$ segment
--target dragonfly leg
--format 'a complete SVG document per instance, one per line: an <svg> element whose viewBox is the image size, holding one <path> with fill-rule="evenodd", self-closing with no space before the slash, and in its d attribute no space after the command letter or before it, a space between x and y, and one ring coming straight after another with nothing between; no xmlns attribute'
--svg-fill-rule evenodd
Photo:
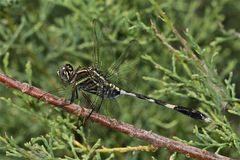
<svg viewBox="0 0 240 160"><path fill-rule="evenodd" d="M88 116L84 119L84 123L87 121L95 109L95 107L93 103L92 102L91 107L92 108ZM102 103L104 99L103 95L102 97L101 95L101 100L96 109L96 113L97 112L100 110Z"/></svg>
<svg viewBox="0 0 240 160"><path fill-rule="evenodd" d="M71 93L70 103L73 103L76 98L77 100L78 95L76 86L75 85L72 89L72 95Z"/></svg>
<svg viewBox="0 0 240 160"><path fill-rule="evenodd" d="M87 117L84 118L83 123L84 124L85 124L93 112L94 110L94 109L93 107Z"/></svg>
<svg viewBox="0 0 240 160"><path fill-rule="evenodd" d="M102 105L104 97L103 99L103 95L101 98L101 101L96 110L97 113L100 109Z"/></svg>
<svg viewBox="0 0 240 160"><path fill-rule="evenodd" d="M75 98L78 99L79 98L78 95L78 91L79 90L75 89Z"/></svg>
<svg viewBox="0 0 240 160"><path fill-rule="evenodd" d="M93 104L94 105L89 96L83 92L81 92L81 93L86 101L87 105L86 103L87 107L87 108L91 108L91 110L89 114L87 117L83 118L82 124L84 125L87 121L87 120L90 116L89 115L91 115L94 110Z"/></svg>

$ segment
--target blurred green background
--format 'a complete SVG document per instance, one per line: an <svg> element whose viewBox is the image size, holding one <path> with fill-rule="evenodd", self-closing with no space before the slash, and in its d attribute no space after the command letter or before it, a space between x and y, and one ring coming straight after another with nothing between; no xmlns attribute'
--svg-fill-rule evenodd
<svg viewBox="0 0 240 160"><path fill-rule="evenodd" d="M175 91L173 87L165 88L173 83L165 73L155 68L154 64L143 55L151 56L153 60L165 68L171 70L174 59L170 50L159 41L151 28L150 19L155 23L160 31L175 48L181 50L181 45L171 31L168 25L159 18L159 9L165 12L179 32L184 35L186 28L204 53L203 62L214 56L214 65L209 65L211 70L217 70L218 81L222 82L233 72L232 81L236 86L234 95L228 92L232 99L239 97L239 83L240 33L239 29L240 1L232 0L209 0L193 1L181 0L153 1L141 0L137 1L91 0L86 1L60 0L0 0L0 71L20 81L29 83L51 93L68 98L67 92L62 94L58 89L62 85L55 72L66 62L71 63L74 67L91 65L94 49L93 20L97 18L101 23L96 30L99 37L100 58L105 68L130 46L130 55L119 71L119 75L112 79L121 87L177 104L202 108L205 112L221 117L217 124L209 126L203 123L149 103L129 97L122 96L117 99L118 105L114 104L117 108L107 112L116 112L112 116L117 119L154 132L167 137L180 139L200 148L206 148L212 152L216 152L234 158L238 158L240 154L239 127L239 121L240 109L238 104L233 104L234 110L229 114L226 110L216 111L213 107L207 110L208 106L180 89ZM0 159L78 159L160 159L166 159L170 157L178 159L188 159L183 155L174 153L164 149L159 149L155 152L147 152L107 153L101 154L79 149L75 146L70 145L75 136L77 140L87 146L91 147L95 145L99 148L103 146L109 148L144 145L148 144L137 139L115 132L97 124L91 124L89 128L77 128L77 119L40 101L8 88L0 84L0 134L1 138ZM178 75L189 77L184 70L183 61L176 63ZM197 68L189 68L193 73L198 74ZM130 40L137 40L139 44L131 44ZM221 123L227 124L226 128L219 127ZM211 102L211 96L206 100ZM219 130L218 134L211 133ZM230 137L225 139L221 137ZM224 114L227 118L223 118Z"/></svg>

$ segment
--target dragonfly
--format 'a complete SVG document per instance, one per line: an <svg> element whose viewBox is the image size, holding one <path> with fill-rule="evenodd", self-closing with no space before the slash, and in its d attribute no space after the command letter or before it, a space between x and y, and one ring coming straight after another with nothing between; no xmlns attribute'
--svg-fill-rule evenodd
<svg viewBox="0 0 240 160"><path fill-rule="evenodd" d="M92 65L84 67L78 67L75 69L71 64L67 63L62 66L57 72L57 74L62 81L66 84L71 85L72 91L71 89L71 94L70 103L73 103L75 99L79 98L78 94L79 92L83 93L84 97L86 97L85 93L93 94L100 98L100 102L96 107L93 107L89 115L89 117L94 110L97 111L99 110L105 98L106 99L114 99L120 96L129 96L153 103L159 106L167 108L183 114L187 116L197 120L201 120L206 122L210 122L211 120L207 115L197 110L179 105L173 104L138 93L132 91L126 90L113 83L109 78L109 76L96 66ZM126 59L126 54L123 54L115 64L110 68L119 68L125 57ZM99 64L99 53L98 48L94 51L94 58ZM95 32L95 38L96 42L95 47L99 47L98 41Z"/></svg>

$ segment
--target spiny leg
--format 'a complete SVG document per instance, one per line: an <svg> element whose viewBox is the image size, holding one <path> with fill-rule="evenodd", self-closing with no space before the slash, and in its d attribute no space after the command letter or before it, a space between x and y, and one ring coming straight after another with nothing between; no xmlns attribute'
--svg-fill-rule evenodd
<svg viewBox="0 0 240 160"><path fill-rule="evenodd" d="M90 98L86 93L85 95L84 91L79 92L81 93L86 101L87 108L91 108L91 110L88 116L86 117L80 118L82 117L78 117L78 123L79 121L82 123L79 123L79 127L82 126L84 126L89 118L93 112L94 110L94 106L93 108L94 104L94 102L92 102ZM78 94L77 91L76 94ZM75 96L78 97L78 96L79 95Z"/></svg>
<svg viewBox="0 0 240 160"><path fill-rule="evenodd" d="M82 93L82 94L87 103L88 108L91 108L91 110L88 116L83 119L83 126L85 124L90 116L94 110L94 102L91 101L89 96L87 95L83 92Z"/></svg>
<svg viewBox="0 0 240 160"><path fill-rule="evenodd" d="M99 111L102 105L104 98L105 97L101 96L101 100L99 105L98 106L96 110L96 112L100 112Z"/></svg>
<svg viewBox="0 0 240 160"><path fill-rule="evenodd" d="M71 93L70 103L73 103L76 98L78 97L77 88L75 85L72 89L72 95Z"/></svg>
<svg viewBox="0 0 240 160"><path fill-rule="evenodd" d="M73 87L72 94L70 102L72 103L74 100L79 98L78 95L78 91L75 87L74 89ZM83 120L79 120L82 118L79 116L77 121L79 122L80 121L82 122ZM78 123L78 127L82 126L82 124L80 123ZM78 112L80 108L79 108L74 112ZM84 92L80 90L80 93L82 93Z"/></svg>
<svg viewBox="0 0 240 160"><path fill-rule="evenodd" d="M78 96L78 91L79 90L75 89L75 93L76 99L80 98Z"/></svg>
<svg viewBox="0 0 240 160"><path fill-rule="evenodd" d="M88 116L83 119L83 126L85 124L90 117L93 112L95 109L95 106L93 102L92 101L90 106L91 108L90 114L89 112ZM102 97L101 95L101 100L99 104L98 105L97 109L96 110L98 112L101 106L104 99L103 95Z"/></svg>
<svg viewBox="0 0 240 160"><path fill-rule="evenodd" d="M102 103L104 99L103 95L102 97L101 95L101 100L97 107L96 112L98 112L100 110ZM94 109L94 104L92 102L92 107L91 105L92 109L91 112L89 114L86 119L90 119L89 118L93 112L95 108Z"/></svg>

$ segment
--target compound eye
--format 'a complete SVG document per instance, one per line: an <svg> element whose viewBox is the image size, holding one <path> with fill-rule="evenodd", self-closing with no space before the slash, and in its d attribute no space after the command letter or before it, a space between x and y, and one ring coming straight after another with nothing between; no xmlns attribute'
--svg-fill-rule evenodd
<svg viewBox="0 0 240 160"><path fill-rule="evenodd" d="M65 71L62 72L62 77L63 77L67 80L69 80L69 72Z"/></svg>
<svg viewBox="0 0 240 160"><path fill-rule="evenodd" d="M69 76L69 72L65 70L62 70L58 72L59 76L63 81L67 82L68 81L70 77Z"/></svg>
<svg viewBox="0 0 240 160"><path fill-rule="evenodd" d="M69 82L71 78L74 71L73 72L73 68L70 64L66 64L60 68L57 72L57 74L63 82L66 82L71 83Z"/></svg>
<svg viewBox="0 0 240 160"><path fill-rule="evenodd" d="M67 76L67 72L65 67L62 67L61 69L57 71L57 75L63 80L65 81L65 80Z"/></svg>
<svg viewBox="0 0 240 160"><path fill-rule="evenodd" d="M68 71L73 71L73 67L69 64L65 64L65 66L64 66L67 72Z"/></svg>

